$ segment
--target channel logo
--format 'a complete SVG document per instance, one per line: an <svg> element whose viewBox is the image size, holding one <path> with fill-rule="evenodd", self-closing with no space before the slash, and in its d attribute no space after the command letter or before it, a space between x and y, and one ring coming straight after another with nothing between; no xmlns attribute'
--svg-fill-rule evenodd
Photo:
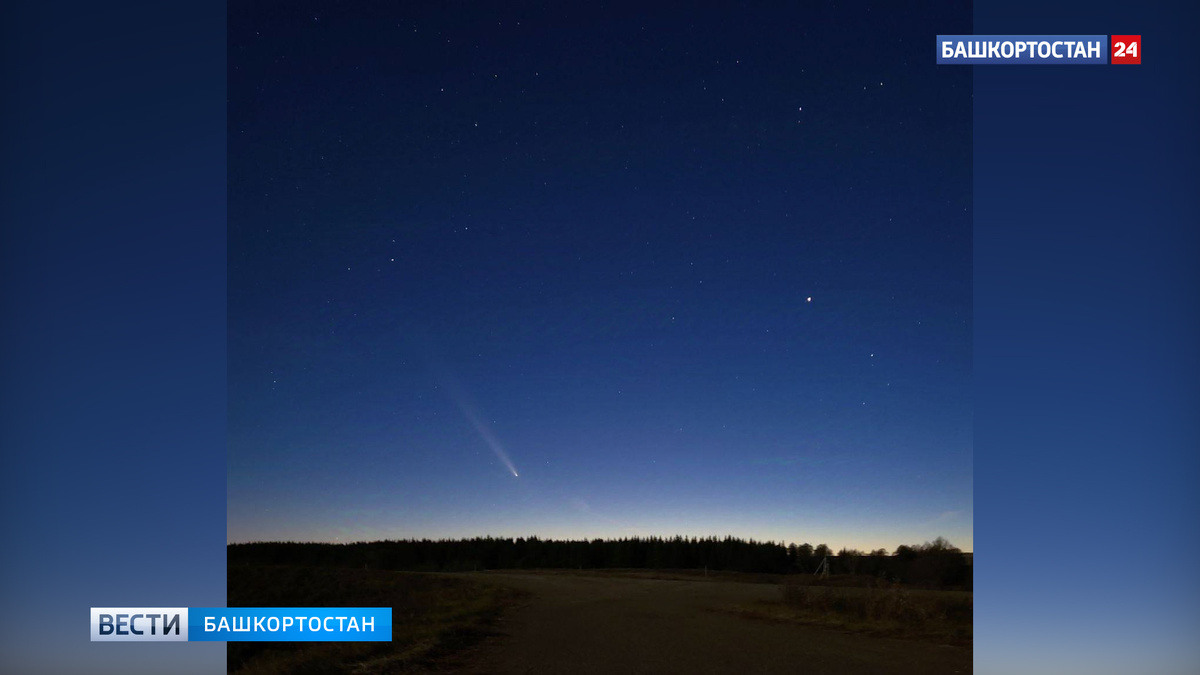
<svg viewBox="0 0 1200 675"><path fill-rule="evenodd" d="M987 65L991 64L1040 65L1053 64L1062 65L1141 64L1141 35L1113 35L1110 44L1109 35L937 35L937 64L942 65Z"/></svg>
<svg viewBox="0 0 1200 675"><path fill-rule="evenodd" d="M91 641L140 641L163 642L188 641L188 624L189 612L188 608L142 608L122 607L98 608L92 607L91 612Z"/></svg>
<svg viewBox="0 0 1200 675"><path fill-rule="evenodd" d="M390 607L352 608L229 608L202 607L183 608L115 607L111 608L91 608L91 641L141 641L145 642L202 641L311 641L334 642L361 641L391 641L392 617Z"/></svg>

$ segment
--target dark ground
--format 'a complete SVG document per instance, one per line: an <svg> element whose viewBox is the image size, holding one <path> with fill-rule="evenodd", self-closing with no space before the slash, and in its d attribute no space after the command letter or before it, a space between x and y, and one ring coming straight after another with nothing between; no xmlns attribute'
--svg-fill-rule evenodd
<svg viewBox="0 0 1200 675"><path fill-rule="evenodd" d="M803 673L807 675L858 675L971 673L972 648L872 636L804 625L757 620L738 615L733 609L780 598L776 585L715 581L693 581L547 574L487 572L460 576L529 592L527 598L503 614L492 636L439 665L438 671L473 675L546 674L686 673L690 675L713 673Z"/></svg>

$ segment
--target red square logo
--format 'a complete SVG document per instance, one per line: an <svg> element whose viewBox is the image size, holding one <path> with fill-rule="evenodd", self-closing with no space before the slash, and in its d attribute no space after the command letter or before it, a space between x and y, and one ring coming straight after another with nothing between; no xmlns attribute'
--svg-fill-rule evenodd
<svg viewBox="0 0 1200 675"><path fill-rule="evenodd" d="M1110 42L1110 63L1115 64L1141 64L1141 35L1112 35Z"/></svg>

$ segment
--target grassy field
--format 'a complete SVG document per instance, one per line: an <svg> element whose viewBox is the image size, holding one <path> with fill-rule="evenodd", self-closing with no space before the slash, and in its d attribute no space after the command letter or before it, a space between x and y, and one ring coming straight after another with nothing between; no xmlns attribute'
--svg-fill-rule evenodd
<svg viewBox="0 0 1200 675"><path fill-rule="evenodd" d="M558 569L554 570L507 571L510 574L527 574L543 576L579 576L599 578L618 578L775 584L781 589L779 601L733 606L725 609L746 617L821 626L880 636L913 639L963 646L971 644L973 635L973 593L962 589L939 590L899 585L860 575L834 575L824 579L805 574L788 575L681 569L648 570L644 569Z"/></svg>
<svg viewBox="0 0 1200 675"><path fill-rule="evenodd" d="M687 569L596 568L574 569L557 569L501 570L508 574L533 574L543 576L579 576L601 578L621 578L686 581L720 581L767 584L778 584L789 577L779 574L757 573L747 573L726 571Z"/></svg>
<svg viewBox="0 0 1200 675"><path fill-rule="evenodd" d="M556 569L502 570L507 573L526 573L542 575L565 575L607 578L624 578L693 581L704 581L806 586L833 588L880 588L880 578L862 575L833 575L823 579L809 574L782 574L693 569L592 568L576 569ZM961 587L941 589L911 585L902 586L921 594L927 590L944 590L959 591L968 590Z"/></svg>
<svg viewBox="0 0 1200 675"><path fill-rule="evenodd" d="M359 569L317 568L274 566L230 566L227 581L229 607L391 607L393 620L392 642L336 643L228 642L228 672L243 675L261 675L291 673L414 673L433 669L439 659L480 640L502 608L519 597L518 592L508 588L440 575Z"/></svg>
<svg viewBox="0 0 1200 675"><path fill-rule="evenodd" d="M791 578L780 585L781 597L778 601L737 608L738 613L755 618L809 624L882 636L915 639L955 645L970 645L973 634L973 594L969 591L911 589L878 581L868 586L837 580L836 576L827 582L815 581L808 577Z"/></svg>

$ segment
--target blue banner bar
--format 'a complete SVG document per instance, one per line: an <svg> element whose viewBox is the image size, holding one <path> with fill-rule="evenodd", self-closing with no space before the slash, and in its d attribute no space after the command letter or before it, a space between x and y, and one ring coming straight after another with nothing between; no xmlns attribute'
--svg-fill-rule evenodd
<svg viewBox="0 0 1200 675"><path fill-rule="evenodd" d="M1108 35L937 35L937 64L981 65L996 64L1030 65L1035 64L1087 65L1108 65Z"/></svg>
<svg viewBox="0 0 1200 675"><path fill-rule="evenodd" d="M188 608L188 641L392 641L392 608L220 608L208 607L204 608Z"/></svg>

